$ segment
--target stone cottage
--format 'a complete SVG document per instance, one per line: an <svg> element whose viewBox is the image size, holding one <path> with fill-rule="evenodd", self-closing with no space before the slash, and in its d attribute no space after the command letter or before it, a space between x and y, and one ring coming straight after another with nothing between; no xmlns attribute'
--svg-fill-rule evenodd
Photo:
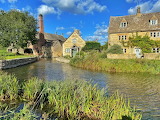
<svg viewBox="0 0 160 120"><path fill-rule="evenodd" d="M39 31L37 35L36 36L37 40L38 38L37 44L32 45L32 44L29 43L28 45L28 49L32 49L34 54L37 55L42 55L44 57L58 57L62 56L62 52L63 48L62 45L66 40L63 36L55 34L47 33L44 32L43 16L40 13L39 18Z"/></svg>
<svg viewBox="0 0 160 120"><path fill-rule="evenodd" d="M132 48L126 45L125 45L129 39L129 37L131 37L137 33L139 34L137 35L143 36L148 35L152 40L159 41L160 39L160 12L152 13L148 13L142 14L140 10L140 6L139 8L138 6L136 15L120 16L112 17L111 15L110 19L109 32L108 30L109 36L108 45L109 47L115 44L119 44L123 49L123 53L126 54L136 54L136 56L140 55L141 51L141 49L136 47ZM158 53L160 53L160 48L153 48L153 52Z"/></svg>
<svg viewBox="0 0 160 120"><path fill-rule="evenodd" d="M86 46L85 45L85 42L80 35L80 31L78 30L74 30L74 31L69 37L63 44L63 56L68 56L73 57L78 53L81 51L82 47Z"/></svg>

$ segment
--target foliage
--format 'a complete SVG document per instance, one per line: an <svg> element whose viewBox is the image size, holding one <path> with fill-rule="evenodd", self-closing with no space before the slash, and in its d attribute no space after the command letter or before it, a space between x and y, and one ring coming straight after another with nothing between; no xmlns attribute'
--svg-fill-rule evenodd
<svg viewBox="0 0 160 120"><path fill-rule="evenodd" d="M93 41L87 41L86 44L82 49L82 51L87 51L96 50L100 50L101 46L100 43Z"/></svg>
<svg viewBox="0 0 160 120"><path fill-rule="evenodd" d="M115 54L122 54L123 53L122 49L120 45L115 44L108 49L108 53Z"/></svg>
<svg viewBox="0 0 160 120"><path fill-rule="evenodd" d="M8 113L4 114L6 115L0 116L0 119L5 120L38 120L36 118L38 117L32 113L28 105L24 105L23 109L22 109L19 111L8 111Z"/></svg>
<svg viewBox="0 0 160 120"><path fill-rule="evenodd" d="M73 120L74 119L85 120L83 119L91 120L95 119L96 120L102 119L105 120L118 119L122 119L124 116L129 119L140 120L142 116L141 115L140 113L136 112L136 110L130 107L129 102L124 102L126 101L122 96L117 93L116 93L111 96L110 97L106 96L106 89L99 89L96 84L95 86L90 82L83 80L72 80L58 81L44 82L41 80L34 78L32 78L24 83L23 86L23 90L22 94L24 95L18 96L24 98L29 102L30 107L28 106L24 107L23 109L18 112L13 112L13 115L12 113L7 116L3 116L3 117L15 120L20 120L24 119L31 120L35 118L35 114L34 116L31 111L37 106L37 108L41 108L49 117L54 116L55 116L59 119ZM7 74L5 74L5 78L9 78ZM10 86L10 89L14 88L16 85L14 86ZM31 107L32 105L32 109L28 109ZM17 91L14 93L17 94ZM12 75L9 76L12 77Z"/></svg>
<svg viewBox="0 0 160 120"><path fill-rule="evenodd" d="M14 75L8 75L7 73L1 72L0 73L0 100L13 100L17 99L18 95L18 91L19 87L17 79Z"/></svg>
<svg viewBox="0 0 160 120"><path fill-rule="evenodd" d="M135 73L144 72L152 74L160 74L160 65L159 67L160 62L159 60L155 60L137 59L128 59L124 60L120 59L109 59L100 57L100 53L90 53L82 59L78 59L74 58L70 61L70 64L76 67L78 67L86 69L102 71L113 72L118 72Z"/></svg>
<svg viewBox="0 0 160 120"><path fill-rule="evenodd" d="M36 39L35 36L37 32L36 33L37 26L36 28L37 23L34 17L30 15L26 12L21 12L16 10L12 10L7 12L4 11L0 11L0 32L1 30L0 37L0 43L3 47L7 47L11 45L13 42L14 47L17 48L21 47L22 48L26 47L28 41L32 41L30 42L34 43Z"/></svg>
<svg viewBox="0 0 160 120"><path fill-rule="evenodd" d="M138 35L137 33L136 36L131 37L129 38L130 46L133 47L139 47L142 51L144 53L149 53L153 52L151 51L153 47L157 46L156 45L155 41L151 40L147 35L143 36L143 37Z"/></svg>
<svg viewBox="0 0 160 120"><path fill-rule="evenodd" d="M105 44L101 46L102 51L103 50L107 50L108 48L108 42L105 42Z"/></svg>

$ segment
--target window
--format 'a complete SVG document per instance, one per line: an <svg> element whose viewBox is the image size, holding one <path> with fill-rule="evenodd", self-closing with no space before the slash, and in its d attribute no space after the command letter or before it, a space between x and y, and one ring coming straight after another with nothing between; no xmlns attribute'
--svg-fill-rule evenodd
<svg viewBox="0 0 160 120"><path fill-rule="evenodd" d="M150 37L160 37L160 32L151 32L150 35Z"/></svg>
<svg viewBox="0 0 160 120"><path fill-rule="evenodd" d="M65 51L66 53L70 53L70 48L66 48Z"/></svg>
<svg viewBox="0 0 160 120"><path fill-rule="evenodd" d="M158 24L158 20L149 20L151 26L152 25L157 25Z"/></svg>
<svg viewBox="0 0 160 120"><path fill-rule="evenodd" d="M120 25L120 27L127 27L127 22L121 22Z"/></svg>
<svg viewBox="0 0 160 120"><path fill-rule="evenodd" d="M75 37L73 40L72 38L72 43L76 43L77 41L77 39Z"/></svg>
<svg viewBox="0 0 160 120"><path fill-rule="evenodd" d="M121 35L123 36L119 36L119 40L126 40L127 38L127 36L125 35Z"/></svg>
<svg viewBox="0 0 160 120"><path fill-rule="evenodd" d="M124 54L125 52L126 54L126 49L122 49Z"/></svg>
<svg viewBox="0 0 160 120"><path fill-rule="evenodd" d="M154 53L160 53L160 48L153 48L152 51Z"/></svg>

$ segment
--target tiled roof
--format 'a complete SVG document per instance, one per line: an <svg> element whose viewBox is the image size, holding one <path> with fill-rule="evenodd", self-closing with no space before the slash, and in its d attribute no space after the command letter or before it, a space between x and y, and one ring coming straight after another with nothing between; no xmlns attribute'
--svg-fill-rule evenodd
<svg viewBox="0 0 160 120"><path fill-rule="evenodd" d="M113 17L112 15L110 18L109 33L109 34L114 33L122 33L133 32L148 31L153 31L160 30L160 12L156 12L158 13L148 13L139 15L135 15L121 16ZM158 22L158 24L156 25L150 25L150 22L148 22L154 18L157 18ZM120 23L124 21L127 21L127 27L120 27Z"/></svg>

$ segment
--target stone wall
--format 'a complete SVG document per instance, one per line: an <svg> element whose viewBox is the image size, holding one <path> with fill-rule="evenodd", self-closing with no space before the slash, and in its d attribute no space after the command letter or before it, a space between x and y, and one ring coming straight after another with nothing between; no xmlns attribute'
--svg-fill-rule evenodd
<svg viewBox="0 0 160 120"><path fill-rule="evenodd" d="M107 58L110 59L136 59L136 55L134 54L107 54Z"/></svg>
<svg viewBox="0 0 160 120"><path fill-rule="evenodd" d="M153 59L154 60L155 59L160 60L160 53L144 53L144 59Z"/></svg>
<svg viewBox="0 0 160 120"><path fill-rule="evenodd" d="M31 63L32 63L38 60L38 58L36 57L32 57L30 58L22 58L18 59L4 60L0 60L0 69L7 69L16 67Z"/></svg>

